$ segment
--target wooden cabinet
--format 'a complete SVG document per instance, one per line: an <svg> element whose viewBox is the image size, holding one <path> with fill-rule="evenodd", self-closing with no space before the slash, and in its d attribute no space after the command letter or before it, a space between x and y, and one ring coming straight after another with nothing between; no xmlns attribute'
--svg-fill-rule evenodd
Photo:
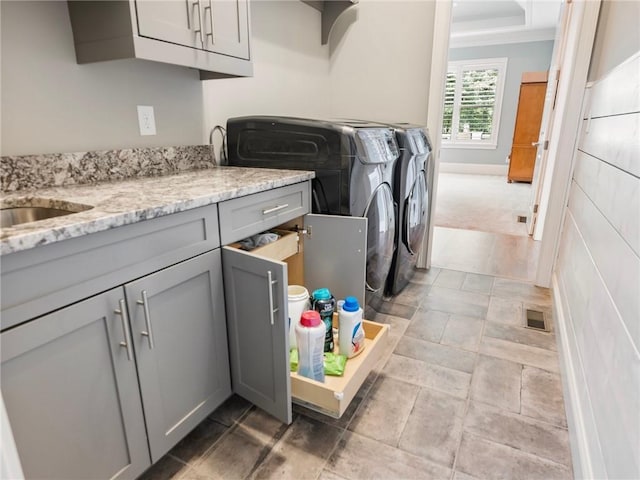
<svg viewBox="0 0 640 480"><path fill-rule="evenodd" d="M159 459L194 428L231 394L220 250L217 249L2 333L2 392L26 478L134 478Z"/></svg>
<svg viewBox="0 0 640 480"><path fill-rule="evenodd" d="M388 325L366 324L367 345L361 355L348 361L344 377L329 377L323 384L289 372L289 323L287 297L287 284L304 284L310 292L317 288L329 287L337 299L354 294L364 306L367 218L307 214L293 222L306 233L300 235L304 240L296 251L289 251L285 248L272 248L246 252L230 246L222 248L229 347L232 381L234 391L287 424L292 422L291 403L296 402L334 417L342 415L380 356L383 343L388 333ZM221 236L225 238L226 223L223 219L225 210L232 211L250 204L261 210L274 209L272 199L264 198L259 194L219 204L220 214ZM244 224L242 218L236 218L237 224ZM258 229L248 234L258 233L262 229ZM278 240L288 243L289 238ZM306 195L310 195L307 182Z"/></svg>
<svg viewBox="0 0 640 480"><path fill-rule="evenodd" d="M123 288L117 288L50 314L1 334L2 393L24 473L26 478L57 478L74 479L101 478L135 478L151 465L140 398L135 362L132 354L128 325L116 311L125 304Z"/></svg>
<svg viewBox="0 0 640 480"><path fill-rule="evenodd" d="M508 176L508 182L517 181L530 182L532 181L537 152L537 148L535 144L538 140L545 98L547 84L546 79L546 72L534 72L539 74L523 74L523 80L521 84L509 165Z"/></svg>
<svg viewBox="0 0 640 480"><path fill-rule="evenodd" d="M180 65L200 69L202 79L252 75L250 48L249 0L163 0L91 1L71 0L68 2L78 63L85 63L122 58L136 58Z"/></svg>

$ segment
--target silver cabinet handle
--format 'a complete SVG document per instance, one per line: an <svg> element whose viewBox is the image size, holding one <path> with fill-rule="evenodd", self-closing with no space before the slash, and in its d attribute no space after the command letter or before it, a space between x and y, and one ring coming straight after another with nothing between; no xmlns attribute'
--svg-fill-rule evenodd
<svg viewBox="0 0 640 480"><path fill-rule="evenodd" d="M119 300L119 301L119 309L114 310L114 313L120 315L121 319L124 341L120 342L120 347L126 347L127 357L130 362L132 358L131 335L129 327L129 321L125 301L124 299Z"/></svg>
<svg viewBox="0 0 640 480"><path fill-rule="evenodd" d="M286 204L282 204L284 205L279 205L272 208L268 209L262 211L262 214L265 215L281 210L288 207L290 205Z"/></svg>
<svg viewBox="0 0 640 480"><path fill-rule="evenodd" d="M212 9L212 0L209 0L209 6L205 7L204 9L205 13L208 9L209 13L209 17L211 28L211 32L206 34L207 37L211 37L211 41L212 45L215 45L215 29L213 20ZM205 25L206 23L206 17L205 19Z"/></svg>
<svg viewBox="0 0 640 480"><path fill-rule="evenodd" d="M274 315L280 308L274 308L273 293L273 285L277 283L277 280L272 280L272 271L267 271L268 285L269 298L270 318L270 325L274 325L275 322Z"/></svg>
<svg viewBox="0 0 640 480"><path fill-rule="evenodd" d="M144 317L145 319L146 331L140 331L141 335L146 336L148 340L149 349L154 349L154 343L152 331L151 326L151 321L149 311L147 293L144 289L141 293L142 300L137 300L136 304L143 306Z"/></svg>
<svg viewBox="0 0 640 480"><path fill-rule="evenodd" d="M194 29L194 33L198 33L200 37L202 48L204 48L204 41L202 33L202 21L200 5L200 0L193 2L193 8L197 10L198 14L198 29Z"/></svg>
<svg viewBox="0 0 640 480"><path fill-rule="evenodd" d="M185 0L186 11L187 17L187 27L190 31L191 30L190 11L189 4L189 0Z"/></svg>

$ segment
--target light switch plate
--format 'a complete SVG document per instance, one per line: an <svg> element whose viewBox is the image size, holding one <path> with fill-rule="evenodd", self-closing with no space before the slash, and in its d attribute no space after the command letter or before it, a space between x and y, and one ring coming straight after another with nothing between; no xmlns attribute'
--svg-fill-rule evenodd
<svg viewBox="0 0 640 480"><path fill-rule="evenodd" d="M152 135L156 135L156 127L155 123L154 110L153 106L146 106L138 105L137 107L139 124L140 134L142 136Z"/></svg>

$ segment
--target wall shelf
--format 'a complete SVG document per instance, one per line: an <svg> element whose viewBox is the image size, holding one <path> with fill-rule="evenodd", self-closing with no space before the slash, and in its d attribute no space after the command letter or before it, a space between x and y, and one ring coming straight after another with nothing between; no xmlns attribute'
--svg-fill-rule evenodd
<svg viewBox="0 0 640 480"><path fill-rule="evenodd" d="M307 4L320 11L322 15L321 18L321 44L326 46L332 28L339 16L347 9L357 4L359 0L301 0L302 2Z"/></svg>

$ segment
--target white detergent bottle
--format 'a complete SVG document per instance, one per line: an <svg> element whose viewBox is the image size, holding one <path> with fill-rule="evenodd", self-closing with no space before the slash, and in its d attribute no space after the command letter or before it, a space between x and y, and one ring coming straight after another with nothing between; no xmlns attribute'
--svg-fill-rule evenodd
<svg viewBox="0 0 640 480"><path fill-rule="evenodd" d="M289 324L289 335L290 349L297 348L297 342L295 330L295 326L299 323L301 316L303 312L310 309L310 303L308 290L304 286L296 285L288 285L288 302Z"/></svg>
<svg viewBox="0 0 640 480"><path fill-rule="evenodd" d="M363 311L360 307L356 297L349 296L345 298L344 303L339 311L339 353L350 358L359 354L365 348L365 333L362 323Z"/></svg>
<svg viewBox="0 0 640 480"><path fill-rule="evenodd" d="M296 324L295 328L298 352L298 374L324 383L324 355L325 325L317 311L310 310L302 313L300 322Z"/></svg>

